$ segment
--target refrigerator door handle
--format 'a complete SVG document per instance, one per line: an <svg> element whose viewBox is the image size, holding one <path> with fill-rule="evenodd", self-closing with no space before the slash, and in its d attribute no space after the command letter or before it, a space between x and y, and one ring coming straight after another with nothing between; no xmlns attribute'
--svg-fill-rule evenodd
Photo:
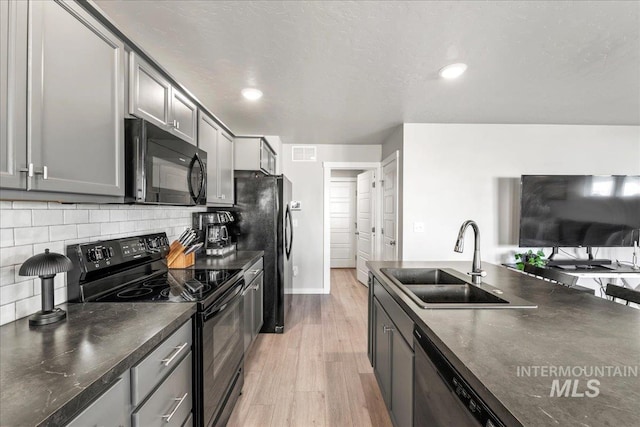
<svg viewBox="0 0 640 427"><path fill-rule="evenodd" d="M287 259L290 259L291 252L293 240L293 228L292 219L290 211L289 204L287 204L285 216L285 250Z"/></svg>

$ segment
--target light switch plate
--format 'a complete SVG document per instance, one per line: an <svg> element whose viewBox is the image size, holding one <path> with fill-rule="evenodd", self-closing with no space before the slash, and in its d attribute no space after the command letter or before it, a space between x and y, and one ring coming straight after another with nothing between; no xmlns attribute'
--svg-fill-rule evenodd
<svg viewBox="0 0 640 427"><path fill-rule="evenodd" d="M417 233L422 233L425 231L424 224L423 222L414 222L413 231Z"/></svg>
<svg viewBox="0 0 640 427"><path fill-rule="evenodd" d="M293 269L293 275L294 277L298 275L298 266L293 266L292 271Z"/></svg>
<svg viewBox="0 0 640 427"><path fill-rule="evenodd" d="M292 226L295 228L299 227L298 226L298 220L296 219L292 219Z"/></svg>

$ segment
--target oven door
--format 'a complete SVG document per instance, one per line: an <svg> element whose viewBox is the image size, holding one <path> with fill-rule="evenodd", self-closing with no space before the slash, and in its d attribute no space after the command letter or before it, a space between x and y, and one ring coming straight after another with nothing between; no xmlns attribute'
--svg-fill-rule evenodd
<svg viewBox="0 0 640 427"><path fill-rule="evenodd" d="M243 322L242 291L245 279L241 279L217 302L201 314L202 334L202 370L201 374L202 388L202 395L200 399L202 406L202 417L203 425L211 425L222 408L225 398L230 391L234 378L243 359Z"/></svg>
<svg viewBox="0 0 640 427"><path fill-rule="evenodd" d="M191 144L177 139L172 141L170 149L164 141L157 141L150 138L147 142L147 152L145 158L145 178L146 183L145 192L145 203L151 203L189 205L206 204L206 153Z"/></svg>

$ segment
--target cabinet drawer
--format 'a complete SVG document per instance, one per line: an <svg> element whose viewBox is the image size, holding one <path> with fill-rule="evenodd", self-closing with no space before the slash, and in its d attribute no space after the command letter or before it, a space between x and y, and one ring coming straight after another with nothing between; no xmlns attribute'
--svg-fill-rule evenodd
<svg viewBox="0 0 640 427"><path fill-rule="evenodd" d="M397 328L409 346L413 349L413 341L412 337L414 324L410 317L405 312L387 291L383 287L374 277L374 294Z"/></svg>
<svg viewBox="0 0 640 427"><path fill-rule="evenodd" d="M133 427L172 426L181 426L189 415L192 407L192 389L191 385L192 371L192 355L190 351L189 353L144 404L132 414L132 423Z"/></svg>
<svg viewBox="0 0 640 427"><path fill-rule="evenodd" d="M79 415L70 422L66 427L83 427L104 426L106 421L112 426L128 427L130 424L128 415L130 411L129 396L129 380L128 371L120 378L104 393L100 396L92 403Z"/></svg>
<svg viewBox="0 0 640 427"><path fill-rule="evenodd" d="M258 277L261 271L263 271L263 257L259 257L261 258L257 261L250 267L246 270L244 274L244 278L246 285L249 285L254 279Z"/></svg>
<svg viewBox="0 0 640 427"><path fill-rule="evenodd" d="M131 398L133 406L137 406L156 386L173 369L186 353L190 351L192 339L192 321L190 320L181 327L163 342L137 365L131 368Z"/></svg>

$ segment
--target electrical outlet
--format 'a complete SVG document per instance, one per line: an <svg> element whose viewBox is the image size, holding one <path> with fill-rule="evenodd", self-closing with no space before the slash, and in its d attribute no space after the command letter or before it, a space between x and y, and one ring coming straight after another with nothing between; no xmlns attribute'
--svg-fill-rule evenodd
<svg viewBox="0 0 640 427"><path fill-rule="evenodd" d="M295 228L299 227L298 226L298 220L296 219L292 219L292 226Z"/></svg>
<svg viewBox="0 0 640 427"><path fill-rule="evenodd" d="M293 275L295 278L298 274L298 266L293 266Z"/></svg>
<svg viewBox="0 0 640 427"><path fill-rule="evenodd" d="M414 222L413 229L414 232L418 233L422 233L425 231L424 224L423 222Z"/></svg>

